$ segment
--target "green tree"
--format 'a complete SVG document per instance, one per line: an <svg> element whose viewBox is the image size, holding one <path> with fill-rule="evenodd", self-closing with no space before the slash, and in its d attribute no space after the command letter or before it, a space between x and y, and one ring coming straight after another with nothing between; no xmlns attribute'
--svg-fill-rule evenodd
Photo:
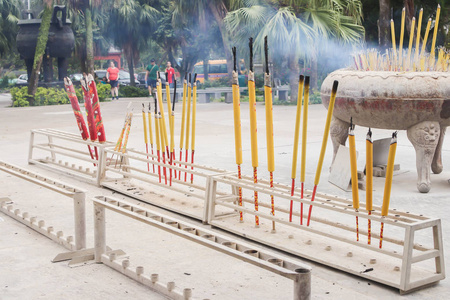
<svg viewBox="0 0 450 300"><path fill-rule="evenodd" d="M0 53L0 57L2 57L14 48L15 44L15 39L17 32L17 23L19 14L20 6L19 1L15 0L0 0Z"/></svg>
<svg viewBox="0 0 450 300"><path fill-rule="evenodd" d="M37 90L39 73L41 67L44 53L46 48L53 9L53 0L44 0L44 9L42 14L41 23L39 30L33 66L31 74L28 85L28 94L31 96L29 101L31 106L35 103L33 98Z"/></svg>
<svg viewBox="0 0 450 300"><path fill-rule="evenodd" d="M362 13L360 0L281 0L273 1L269 5L263 1L254 1L253 5L248 5L229 13L225 20L228 28L232 34L235 42L242 46L239 48L246 48L248 36L256 36L255 43L256 50L262 53L264 36L268 36L273 60L279 58L284 60L289 71L289 81L291 89L291 101L297 100L299 65L299 59L312 60L313 74L317 71L317 58L321 42L332 38L343 43L350 43L359 42L364 35L364 29L361 25ZM312 79L312 85L314 86L316 75Z"/></svg>
<svg viewBox="0 0 450 300"><path fill-rule="evenodd" d="M139 58L140 49L146 46L152 32L155 30L160 13L161 5L165 5L165 1L139 0L116 0L113 4L109 18L109 22L107 26L108 30L108 37L111 38L116 46L122 48L129 67L131 85L135 86L134 71L134 64Z"/></svg>

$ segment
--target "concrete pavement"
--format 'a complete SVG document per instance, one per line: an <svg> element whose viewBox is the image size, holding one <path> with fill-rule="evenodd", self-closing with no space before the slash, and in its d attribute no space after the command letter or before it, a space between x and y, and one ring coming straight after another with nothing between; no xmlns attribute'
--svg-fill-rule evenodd
<svg viewBox="0 0 450 300"><path fill-rule="evenodd" d="M279 276L172 236L164 232L150 229L139 224L123 226L124 218L111 215L108 224L108 241L113 248L121 248L137 261L142 261L148 272L161 274L166 281L176 280L178 286L194 288L194 297L202 299L292 299L292 282ZM0 299L130 299L158 299L162 297L103 265L90 265L77 268L69 268L66 263L51 264L50 260L65 249L0 213ZM78 132L70 105L20 108L7 107L8 99L3 94L0 98L0 160L19 165L89 190L88 198L95 195L114 195L111 191L98 188L70 177L47 171L27 164L29 133L32 128L53 128L74 133ZM396 161L404 172L395 176L390 207L440 218L443 224L444 250L450 248L449 218L450 204L448 200L450 169L446 167L446 162L450 157L450 142L444 141L443 149L444 173L432 176L432 190L427 194L420 194L416 189L415 159L414 150L405 133L400 131ZM232 105L221 103L197 104L197 124L196 161L201 164L235 171ZM296 259L313 266L312 287L313 299L393 299L400 298L398 291L307 261ZM11 197L18 205L29 206L43 216L54 220L69 230L72 222L63 216L70 211L70 206L61 204L49 193L0 172L1 196ZM275 159L276 163L275 180L289 185L295 115L295 106L274 106ZM143 151L141 104L145 99L122 99L101 104L102 111L108 140L116 141L120 133L128 101L132 101L135 113L129 146ZM326 110L322 105L310 105L308 140L307 188L312 187L321 142ZM241 103L244 164L242 173L251 175L251 166L248 103ZM408 299L446 299L450 293L450 283L444 279L438 285L401 297ZM260 176L267 178L264 119L264 106L258 103L257 108L259 136ZM319 191L350 197L347 193L328 183L328 168L331 164L332 148L330 140L325 159L323 173L319 186ZM366 128L357 128L355 132L357 147L360 151L359 165L363 165ZM384 179L374 178L375 204L381 204ZM374 139L389 137L391 132L383 130L374 130ZM92 208L89 200L87 204L88 232L92 225ZM51 212L31 202L38 195L43 207L52 207ZM181 105L176 108L176 128L179 128ZM88 235L88 246L93 244L92 235ZM450 257L446 255L447 268Z"/></svg>

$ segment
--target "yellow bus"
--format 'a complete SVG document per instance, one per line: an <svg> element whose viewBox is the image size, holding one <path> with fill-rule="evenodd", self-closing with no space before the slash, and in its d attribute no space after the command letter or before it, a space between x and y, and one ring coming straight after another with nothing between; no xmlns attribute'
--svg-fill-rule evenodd
<svg viewBox="0 0 450 300"><path fill-rule="evenodd" d="M226 77L228 76L227 67L227 62L224 58L223 60L209 60L208 63L208 79L211 80L217 80L221 78ZM204 83L204 78L203 61L194 65L194 73L197 73L197 79L200 83Z"/></svg>

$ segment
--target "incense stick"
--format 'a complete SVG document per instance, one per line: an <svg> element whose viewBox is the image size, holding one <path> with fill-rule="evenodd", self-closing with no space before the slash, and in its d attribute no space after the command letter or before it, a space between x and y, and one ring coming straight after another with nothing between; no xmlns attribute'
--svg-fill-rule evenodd
<svg viewBox="0 0 450 300"><path fill-rule="evenodd" d="M293 152L291 174L292 181L291 190L291 196L294 196L295 183L297 163L298 151L300 128L301 110L302 104L303 90L304 76L301 74L299 78L298 89L297 107L296 114L296 120L294 134L294 139ZM289 222L292 222L293 204L293 200L291 200L290 205Z"/></svg>
<svg viewBox="0 0 450 300"><path fill-rule="evenodd" d="M319 181L326 149L332 116L333 114L334 106L338 85L338 81L334 81L333 84L332 90L328 107L327 117L324 131L321 150L315 176L313 194L312 192L311 202L314 201L317 188ZM310 205L309 210L307 222L307 226L311 225L310 224L310 220L312 211L312 205Z"/></svg>
<svg viewBox="0 0 450 300"><path fill-rule="evenodd" d="M233 57L233 61L234 69L232 73L232 81L233 103L234 129L235 141L235 152L236 162L238 170L238 179L242 178L241 174L242 154L242 147L241 128L240 105L240 97L238 77L237 71L236 56L236 47L232 48ZM242 206L242 189L243 188L239 187L239 206ZM240 222L243 222L243 214L241 210L239 213Z"/></svg>

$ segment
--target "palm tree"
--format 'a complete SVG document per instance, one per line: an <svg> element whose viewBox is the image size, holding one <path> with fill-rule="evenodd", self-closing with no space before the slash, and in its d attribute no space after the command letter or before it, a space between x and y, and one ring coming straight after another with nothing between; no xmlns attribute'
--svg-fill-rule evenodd
<svg viewBox="0 0 450 300"><path fill-rule="evenodd" d="M0 0L0 29L1 27L0 36L0 57L4 55L14 47L16 34L17 34L17 24L19 13L19 7L20 3L15 0Z"/></svg>
<svg viewBox="0 0 450 300"><path fill-rule="evenodd" d="M47 43L53 8L53 0L44 0L44 8L41 20L41 24L39 29L39 33L37 38L37 42L36 49L32 71L29 79L28 90L28 95L33 96L29 98L30 105L34 105L34 96L37 90L38 82L38 71L40 70Z"/></svg>
<svg viewBox="0 0 450 300"><path fill-rule="evenodd" d="M110 14L108 28L108 35L114 42L114 44L122 48L128 63L129 68L131 85L135 86L134 71L134 62L139 59L139 51L146 43L156 25L160 14L159 10L165 1L139 0L115 0Z"/></svg>
<svg viewBox="0 0 450 300"><path fill-rule="evenodd" d="M297 97L297 77L299 73L299 58L312 60L312 65L317 61L319 42L333 38L344 43L358 42L364 36L364 29L361 25L362 8L359 0L281 0L274 1L269 5L262 1L255 1L254 5L243 7L227 14L225 23L232 34L236 43L242 45L245 50L248 37L256 35L255 44L256 49L262 52L263 38L267 36L270 43L271 55L285 60L290 73L289 80L291 88L291 100L295 101Z"/></svg>
<svg viewBox="0 0 450 300"><path fill-rule="evenodd" d="M230 43L230 37L224 20L229 11L233 11L245 5L252 5L258 1L254 0L174 0L175 8L173 14L173 19L175 23L179 22L183 26L196 27L198 26L202 31L207 31L211 24L206 23L208 17L212 17L215 21L219 29L222 41L224 51L227 62L228 73L231 75L233 64Z"/></svg>

